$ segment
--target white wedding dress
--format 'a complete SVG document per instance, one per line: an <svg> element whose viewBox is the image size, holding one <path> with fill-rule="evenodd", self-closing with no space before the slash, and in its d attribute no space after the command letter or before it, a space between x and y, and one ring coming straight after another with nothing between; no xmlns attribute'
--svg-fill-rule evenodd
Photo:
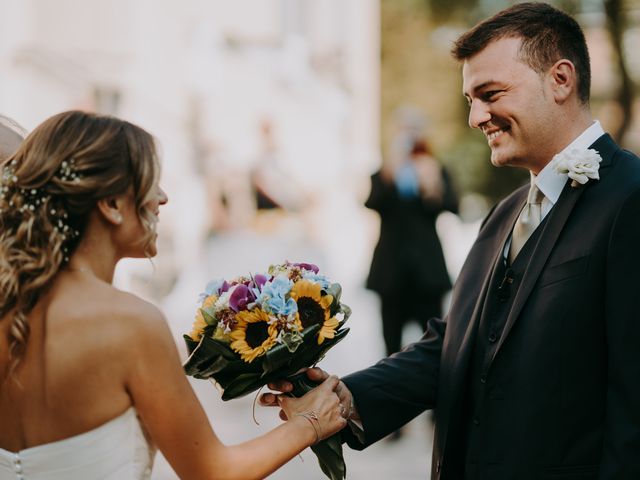
<svg viewBox="0 0 640 480"><path fill-rule="evenodd" d="M155 450L147 438L134 408L131 407L121 415L90 431L65 439L25 449L15 453L0 448L0 480L90 480L94 479L109 480L145 480L150 478L151 471Z"/></svg>

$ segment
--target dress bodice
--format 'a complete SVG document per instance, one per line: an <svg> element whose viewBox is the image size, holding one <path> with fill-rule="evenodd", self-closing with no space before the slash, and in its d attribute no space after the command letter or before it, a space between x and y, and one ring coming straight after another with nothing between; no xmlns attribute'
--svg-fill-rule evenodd
<svg viewBox="0 0 640 480"><path fill-rule="evenodd" d="M11 452L0 448L0 480L73 480L77 479L132 480L149 480L155 450L147 438L134 408L131 407L121 415L90 431L65 439L25 449L18 452Z"/></svg>

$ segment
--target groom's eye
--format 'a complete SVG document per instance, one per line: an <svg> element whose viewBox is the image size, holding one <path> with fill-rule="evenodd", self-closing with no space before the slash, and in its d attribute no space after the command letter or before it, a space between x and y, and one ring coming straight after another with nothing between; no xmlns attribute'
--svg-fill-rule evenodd
<svg viewBox="0 0 640 480"><path fill-rule="evenodd" d="M492 90L494 91L489 91L485 92L482 96L483 100L487 102L494 101L497 94L501 92L500 90Z"/></svg>

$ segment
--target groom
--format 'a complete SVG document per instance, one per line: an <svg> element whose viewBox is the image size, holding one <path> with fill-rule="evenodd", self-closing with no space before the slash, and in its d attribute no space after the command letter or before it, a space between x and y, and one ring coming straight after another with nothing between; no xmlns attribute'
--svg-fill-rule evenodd
<svg viewBox="0 0 640 480"><path fill-rule="evenodd" d="M436 407L432 478L444 480L477 479L567 479L640 480L640 206L640 159L617 146L589 112L590 66L583 32L570 16L544 3L521 3L499 13L460 36L452 52L462 64L463 92L469 103L469 125L485 133L494 166L514 166L530 170L532 181L495 206L484 221L454 288L450 312L445 320L432 319L422 340L371 367L343 378L339 393L343 404L352 406L350 417L362 426L361 439L347 431L348 445L359 450L391 433L427 409ZM308 375L318 381L326 375L315 368ZM272 386L285 391L290 387L284 382ZM274 397L267 393L262 403L273 403Z"/></svg>

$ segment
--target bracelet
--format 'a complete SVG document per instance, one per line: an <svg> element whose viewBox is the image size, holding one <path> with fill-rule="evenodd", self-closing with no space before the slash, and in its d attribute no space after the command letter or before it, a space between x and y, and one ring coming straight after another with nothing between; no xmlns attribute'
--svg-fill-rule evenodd
<svg viewBox="0 0 640 480"><path fill-rule="evenodd" d="M309 421L314 431L316 438L312 445L314 445L318 443L322 435L320 434L322 433L319 421L317 414L313 411L309 411L307 412L297 413L294 415L303 417Z"/></svg>
<svg viewBox="0 0 640 480"><path fill-rule="evenodd" d="M351 396L351 400L349 406L349 408L347 414L345 418L348 420L352 418L351 417L353 414L355 410L355 408L353 396Z"/></svg>

